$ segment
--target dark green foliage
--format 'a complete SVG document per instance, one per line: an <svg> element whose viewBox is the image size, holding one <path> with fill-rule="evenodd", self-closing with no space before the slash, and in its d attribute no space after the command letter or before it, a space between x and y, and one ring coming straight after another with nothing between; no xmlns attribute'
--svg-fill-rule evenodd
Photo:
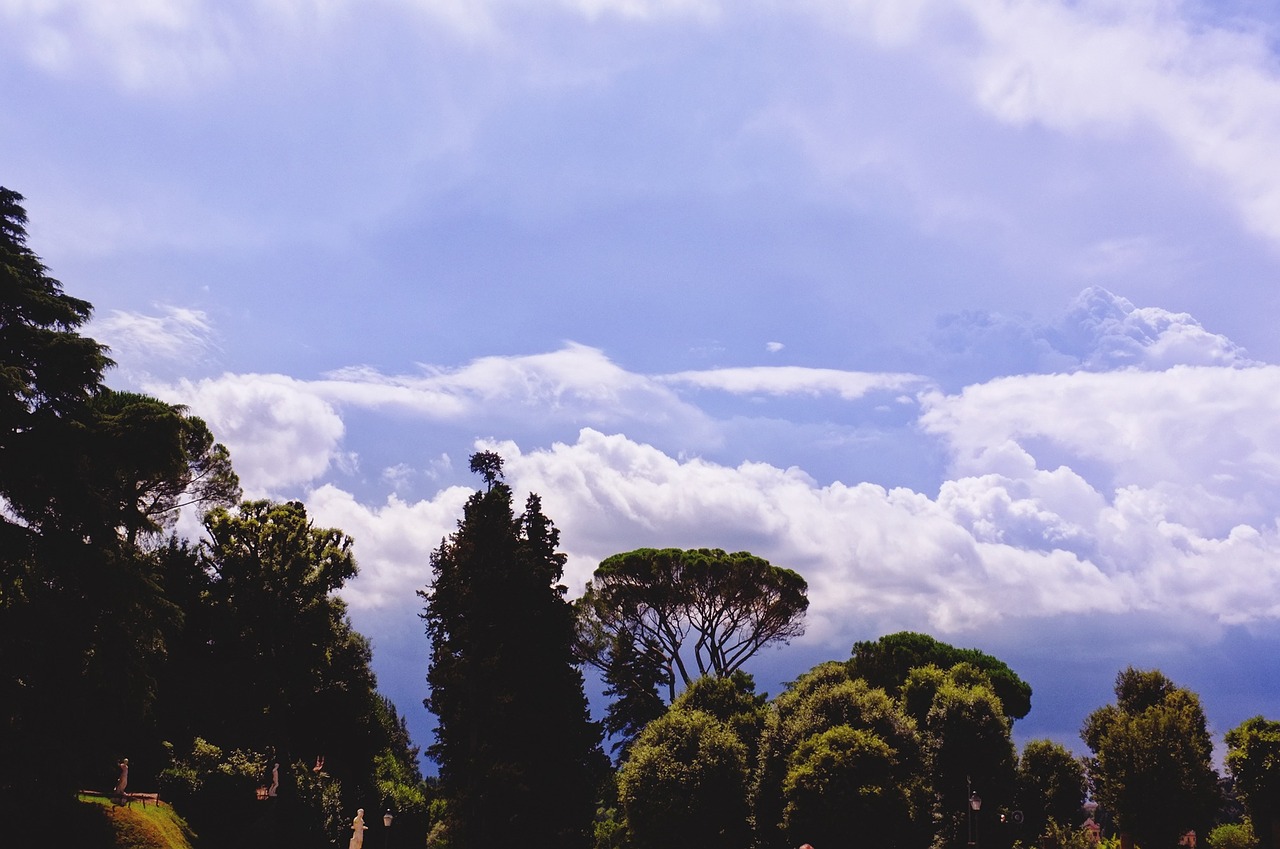
<svg viewBox="0 0 1280 849"><path fill-rule="evenodd" d="M164 550L170 591L191 613L171 640L173 659L165 674L166 702L162 730L170 739L185 740L200 734L232 747L276 752L286 762L326 757L326 770L353 791L373 787L373 760L390 742L393 731L379 718L384 707L376 693L367 640L352 629L344 603L332 594L357 573L351 539L339 530L314 527L300 502L251 501L232 511L220 507L208 513L204 522L210 539L195 551L174 541Z"/></svg>
<svg viewBox="0 0 1280 849"><path fill-rule="evenodd" d="M26 227L27 218L20 194L0 186L0 468L5 468L11 447L34 427L77 409L98 389L103 371L110 363L104 347L76 331L92 314L90 303L68 296L27 244Z"/></svg>
<svg viewBox="0 0 1280 849"><path fill-rule="evenodd" d="M935 845L956 845L964 834L969 822L969 800L971 793L977 792L982 800L982 809L973 815L973 824L984 836L982 844L987 847L1007 845L1012 835L993 827L1001 814L1009 811L1013 797L1016 755L1010 737L1010 723L1003 713L1001 701L985 682L975 682L970 674L971 666L960 663L936 693L922 729L926 755L925 759L934 794Z"/></svg>
<svg viewBox="0 0 1280 849"><path fill-rule="evenodd" d="M623 631L613 636L613 644L609 650L603 676L606 687L604 695L612 697L605 714L603 728L606 734L617 739L613 747L620 760L625 760L632 742L647 725L666 711L667 705L659 694L659 688L667 689L669 683L669 672L661 649L651 641L642 650L637 647L636 637L630 631Z"/></svg>
<svg viewBox="0 0 1280 849"><path fill-rule="evenodd" d="M355 573L348 540L339 532L313 529L300 506L256 502L228 512L241 491L226 448L216 443L206 424L179 406L101 385L107 350L77 331L92 312L89 303L67 296L27 245L21 196L0 188L0 757L0 815L20 842L23 828L69 810L77 788L111 788L121 756L131 760L131 787L152 789L165 762L160 740L173 739L185 750L197 736L237 749L275 750L287 773L290 748L309 760L322 753L354 793L378 791L374 757L389 752L396 786L413 784L416 774L406 734L381 719L365 640L351 630L340 601L330 595ZM209 516L210 543L197 548L181 540L158 541L181 507L217 507ZM287 830L306 825L287 811L283 795L274 824Z"/></svg>
<svg viewBox="0 0 1280 849"><path fill-rule="evenodd" d="M496 482L503 478L502 472L503 460L499 455L493 452L477 452L471 456L469 465L472 472L480 474L485 481L487 489L491 489Z"/></svg>
<svg viewBox="0 0 1280 849"><path fill-rule="evenodd" d="M719 849L742 849L749 839L747 790L748 778L745 746L725 724L706 712L675 707L649 725L637 740L619 774L619 798L625 813L632 844L640 849L657 849L685 845Z"/></svg>
<svg viewBox="0 0 1280 849"><path fill-rule="evenodd" d="M1265 849L1277 849L1280 845L1280 722L1256 716L1247 720L1226 734L1225 741L1227 746L1226 765L1249 814L1260 845Z"/></svg>
<svg viewBox="0 0 1280 849"><path fill-rule="evenodd" d="M229 844L239 836L242 844L247 834L246 824L264 811L256 809L255 789L262 784L266 756L252 751L234 750L228 752L201 738L195 738L189 752L180 754L170 745L166 746L171 759L169 765L158 775L157 784L162 796L179 810L198 835L211 845Z"/></svg>
<svg viewBox="0 0 1280 849"><path fill-rule="evenodd" d="M234 473L202 423L178 408L144 396L111 392L100 385L102 372L110 363L102 346L77 332L92 310L87 302L67 296L27 246L21 196L0 188L0 501L0 644L0 762L24 765L0 777L0 808L13 804L27 821L52 806L69 806L75 788L111 782L109 766L148 737L149 714L156 700L156 676L165 655L165 634L182 614L162 593L160 560L141 543L170 516L183 493L215 479L218 483L195 494L216 500L236 491ZM102 727L114 729L109 739L93 730ZM86 723L84 709L92 705L94 722Z"/></svg>
<svg viewBox="0 0 1280 849"><path fill-rule="evenodd" d="M1171 846L1190 828L1205 835L1220 802L1216 774L1212 765L1212 744L1198 697L1192 692L1176 686L1159 671L1145 671L1128 668L1117 675L1115 690L1118 704L1101 707L1088 716L1081 733L1094 755L1088 765L1098 802L1112 813L1120 830L1146 849Z"/></svg>
<svg viewBox="0 0 1280 849"><path fill-rule="evenodd" d="M479 454L472 465L485 476L487 489L469 498L456 532L432 554L433 583L420 594L426 603L424 617L431 642L428 707L440 720L429 754L440 764L440 791L446 803L446 828L451 846L547 845L570 848L590 846L597 793L606 763L599 746L600 728L590 721L580 672L574 663L574 615L560 583L565 556L557 552L558 532L542 513L539 499L531 494L520 517L513 514L511 489L497 479L501 464Z"/></svg>
<svg viewBox="0 0 1280 849"><path fill-rule="evenodd" d="M56 434L56 444L14 453L8 471L16 479L8 494L22 505L21 517L39 531L72 533L104 546L117 537L130 547L175 521L179 507L199 504L207 507L232 504L241 494L226 448L216 443L203 420L186 414L185 409L141 394L101 389L78 409L58 419L61 426L48 431Z"/></svg>
<svg viewBox="0 0 1280 849"><path fill-rule="evenodd" d="M618 637L629 634L632 654L648 663L653 652L660 653L666 668L660 676L646 671L639 679L666 683L668 701L675 699L677 683L688 687L696 677L731 674L764 646L803 634L803 617L808 606L807 585L802 576L746 552L727 553L718 549L639 549L602 560L577 605L580 657L616 678L619 673L610 669L622 663L617 650L629 642Z"/></svg>
<svg viewBox="0 0 1280 849"><path fill-rule="evenodd" d="M752 797L757 838L765 845L776 845L802 822L836 829L834 813L845 808L864 809L876 799L885 804L879 811L890 819L874 828L892 846L918 846L929 824L920 740L915 724L882 689L870 687L864 680L852 680L844 663L822 663L799 678L773 701L761 737ZM855 740L843 731L819 745L815 740L835 729L866 732ZM786 807L793 802L797 805L789 816ZM825 787L823 798L814 795ZM856 774L865 769L861 780Z"/></svg>
<svg viewBox="0 0 1280 849"><path fill-rule="evenodd" d="M91 316L90 304L66 295L28 245L22 195L0 186L0 499L7 509L0 511L0 763L25 765L20 781L13 768L0 775L0 817L20 823L47 808L51 800L69 808L74 787L70 763L59 758L76 758L75 741L59 742L52 750L41 748L72 718L68 703L79 695L78 679L87 649L85 627L64 631L89 611L94 587L85 587L80 574L95 567L82 540L41 538L39 522L42 498L31 498L30 470L57 457L59 444L76 425L65 416L80 412L100 386L101 373L109 363L102 346L78 333L78 328ZM56 575L47 567L58 564Z"/></svg>
<svg viewBox="0 0 1280 849"><path fill-rule="evenodd" d="M1022 837L1030 843L1047 833L1051 824L1072 829L1077 828L1083 820L1082 809L1086 792L1086 777L1082 763L1061 745L1049 740L1032 740L1025 744L1018 762L1017 774L1016 807L1023 812Z"/></svg>
<svg viewBox="0 0 1280 849"><path fill-rule="evenodd" d="M738 670L727 676L705 676L695 681L673 704L673 708L706 712L725 724L745 746L748 764L754 765L758 755L759 740L768 714L766 694L756 694L754 680L750 674Z"/></svg>
<svg viewBox="0 0 1280 849"><path fill-rule="evenodd" d="M389 738L389 744L374 759L374 772L379 803L378 811L393 811L396 833L412 844L421 844L430 828L429 805L429 786L422 776L418 760L419 750L410 740L405 719L399 715L392 703L384 697L379 697L379 719Z"/></svg>
<svg viewBox="0 0 1280 849"><path fill-rule="evenodd" d="M910 834L914 807L909 787L899 783L901 768L899 753L872 731L839 725L805 739L789 758L786 778L783 787L783 829L792 845L808 842L818 846L836 846L849 843L855 835L857 844L881 847L901 846Z"/></svg>
<svg viewBox="0 0 1280 849"><path fill-rule="evenodd" d="M937 640L929 635L912 632L899 632L871 641L857 642L852 649L852 656L848 663L853 677L862 678L894 695L898 693L912 669L931 665L946 670L959 663L972 664L987 675L992 689L1003 705L1004 714L1014 720L1025 717L1030 709L1032 691L1030 685L1023 681L1003 662L976 649L960 649Z"/></svg>

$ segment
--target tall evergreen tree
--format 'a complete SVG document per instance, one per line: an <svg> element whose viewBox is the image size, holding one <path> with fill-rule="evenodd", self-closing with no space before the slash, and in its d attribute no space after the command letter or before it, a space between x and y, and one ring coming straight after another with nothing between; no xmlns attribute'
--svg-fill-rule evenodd
<svg viewBox="0 0 1280 849"><path fill-rule="evenodd" d="M101 375L110 364L105 347L78 332L93 310L88 302L67 295L28 245L22 195L0 187L0 764L0 818L17 829L70 803L77 783L102 752L84 720L85 705L95 705L98 723L120 733L119 721L146 708L148 661L158 656L158 621L167 616L148 562L117 536L114 526L97 521L101 498L84 479L112 457L83 451L87 438L102 433L90 404L102 392Z"/></svg>
<svg viewBox="0 0 1280 849"><path fill-rule="evenodd" d="M575 618L561 581L565 557L557 551L558 531L541 510L540 498L530 494L521 516L514 515L511 488L502 481L502 459L489 451L471 457L471 469L484 477L487 488L470 496L457 530L431 556L432 584L419 592L425 603L424 618L431 645L428 679L432 690L424 705L439 717L435 741L427 751L440 766L440 790L446 804L450 844L457 847L540 845L574 848L590 846L596 797L605 762L599 728L590 720L580 671L574 663Z"/></svg>

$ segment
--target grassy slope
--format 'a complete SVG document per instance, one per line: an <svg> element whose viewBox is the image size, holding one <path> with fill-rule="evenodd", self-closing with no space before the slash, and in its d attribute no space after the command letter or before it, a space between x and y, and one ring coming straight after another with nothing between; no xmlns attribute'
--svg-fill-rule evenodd
<svg viewBox="0 0 1280 849"><path fill-rule="evenodd" d="M68 824L72 829L75 841L70 844L71 849L192 849L194 835L182 820L167 806L148 805L144 808L139 802L127 807L113 806L108 798L83 796L76 821Z"/></svg>

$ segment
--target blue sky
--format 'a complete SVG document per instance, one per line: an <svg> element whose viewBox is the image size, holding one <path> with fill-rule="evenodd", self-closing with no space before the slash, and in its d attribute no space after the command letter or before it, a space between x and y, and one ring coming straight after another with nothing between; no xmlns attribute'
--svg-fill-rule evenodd
<svg viewBox="0 0 1280 849"><path fill-rule="evenodd" d="M501 451L517 491L537 490L561 531L575 594L603 556L641 546L745 548L806 575L812 603L805 637L761 657L753 669L768 691L860 640L910 628L1005 658L1037 691L1018 738L1050 736L1083 753L1077 730L1124 666L1158 667L1203 696L1215 734L1274 707L1280 694L1280 425L1280 15L1272 3L1135 0L541 0L146 0L0 0L0 182L26 195L32 244L70 292L97 306L91 333L114 348L112 383L190 405L231 449L249 496L303 499L319 521L352 533L362 573L345 591L357 627L374 639L376 671L425 745L425 645L414 590L428 582L428 553L452 528L471 486L465 458L479 446Z"/></svg>

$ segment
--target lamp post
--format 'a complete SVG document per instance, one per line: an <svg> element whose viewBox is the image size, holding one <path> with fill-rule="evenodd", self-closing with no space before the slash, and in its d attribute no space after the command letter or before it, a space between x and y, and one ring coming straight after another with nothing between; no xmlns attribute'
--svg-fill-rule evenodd
<svg viewBox="0 0 1280 849"><path fill-rule="evenodd" d="M393 816L389 808L383 816L384 834L384 849L386 849L389 845L389 834L393 819Z"/></svg>
<svg viewBox="0 0 1280 849"><path fill-rule="evenodd" d="M982 801L979 795L973 791L970 779L966 776L966 782L969 793L967 815L968 813L969 833L968 846L977 849L976 828L975 817L980 810Z"/></svg>

